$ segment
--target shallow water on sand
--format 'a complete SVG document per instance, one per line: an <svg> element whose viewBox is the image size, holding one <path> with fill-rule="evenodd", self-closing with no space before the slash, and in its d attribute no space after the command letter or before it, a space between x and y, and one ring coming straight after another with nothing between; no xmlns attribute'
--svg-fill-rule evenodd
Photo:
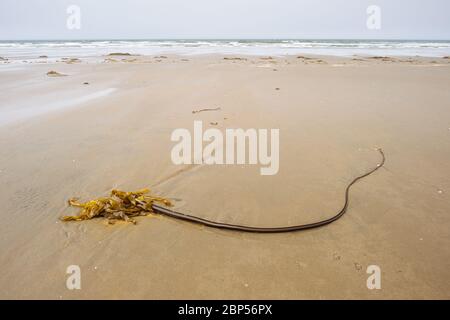
<svg viewBox="0 0 450 320"><path fill-rule="evenodd" d="M32 101L28 101L25 105L9 106L0 106L0 126L22 121L33 117L38 116L54 111L59 111L73 107L98 98L104 97L114 92L117 88L108 88L80 96L71 96L63 99L59 98L52 102L47 102L43 104L37 104Z"/></svg>

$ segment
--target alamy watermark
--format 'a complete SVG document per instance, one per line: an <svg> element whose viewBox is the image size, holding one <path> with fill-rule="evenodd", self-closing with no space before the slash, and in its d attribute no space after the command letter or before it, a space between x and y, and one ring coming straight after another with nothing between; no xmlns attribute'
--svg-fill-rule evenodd
<svg viewBox="0 0 450 320"><path fill-rule="evenodd" d="M366 270L366 273L371 275L367 278L366 284L368 289L370 290L377 289L381 289L381 268L377 265L369 265Z"/></svg>
<svg viewBox="0 0 450 320"><path fill-rule="evenodd" d="M188 129L182 128L175 129L171 135L171 141L178 142L172 149L171 154L171 159L173 163L177 165L184 164L204 164L211 165L216 164L220 165L225 164L229 165L238 164L249 164L254 165L258 164L261 166L260 171L260 175L274 175L278 173L279 167L279 129L231 129L226 129L224 134L218 128L210 128L204 131L202 121L194 121L193 135Z"/></svg>
<svg viewBox="0 0 450 320"><path fill-rule="evenodd" d="M368 16L366 21L366 25L369 30L380 30L381 28L381 8L377 5L371 5L367 7L366 12Z"/></svg>
<svg viewBox="0 0 450 320"><path fill-rule="evenodd" d="M79 6L75 5L71 5L67 7L66 12L69 16L67 18L66 23L66 27L70 30L77 30L81 29L81 10Z"/></svg>
<svg viewBox="0 0 450 320"><path fill-rule="evenodd" d="M76 289L79 290L81 289L81 270L79 266L77 265L69 265L66 270L66 273L71 275L66 279L66 285L67 289L72 290Z"/></svg>

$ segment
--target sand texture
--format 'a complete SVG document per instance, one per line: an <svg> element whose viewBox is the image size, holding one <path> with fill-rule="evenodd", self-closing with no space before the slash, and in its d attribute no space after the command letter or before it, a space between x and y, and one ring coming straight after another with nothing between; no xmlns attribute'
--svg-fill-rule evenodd
<svg viewBox="0 0 450 320"><path fill-rule="evenodd" d="M0 185L1 222L0 229L0 298L65 299L97 298L150 299L369 299L450 299L450 61L446 59L367 57L341 58L326 57L178 56L129 56L122 53L103 57L96 62L66 59L56 63L0 64ZM349 210L343 218L326 227L305 232L282 234L249 234L213 229L161 216L138 217L136 225L124 222L109 225L103 218L81 222L60 222L59 217L77 212L67 206L67 200L75 196L85 200L108 194L111 189L135 190L148 187L156 194L172 199L177 210L214 220L258 226L279 226L312 222L335 214L343 204L344 188L355 177L377 164L380 158L374 147L382 147L386 155L386 166L356 185L351 192ZM280 128L280 168L277 175L261 176L256 165L174 165L171 160L171 132L178 127L192 129L194 120L202 120L206 128ZM382 270L382 290L368 290L366 267L377 264ZM82 290L68 290L66 268L70 265L80 265L82 278ZM46 76L50 70L65 76Z"/></svg>

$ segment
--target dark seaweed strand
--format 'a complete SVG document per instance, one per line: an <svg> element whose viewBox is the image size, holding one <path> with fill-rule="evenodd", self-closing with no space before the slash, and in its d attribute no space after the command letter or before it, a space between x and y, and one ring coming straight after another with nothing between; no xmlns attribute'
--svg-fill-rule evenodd
<svg viewBox="0 0 450 320"><path fill-rule="evenodd" d="M299 225L278 227L257 227L233 224L223 223L213 221L190 215L175 211L156 204L151 205L154 212L174 218L192 222L210 227L246 232L263 233L275 233L292 232L316 228L327 225L337 220L343 216L348 209L349 199L349 191L352 185L358 181L370 175L382 167L385 162L385 155L380 147L376 150L380 153L382 160L376 167L361 175L353 179L347 186L345 190L345 201L341 210L333 216L327 219L312 223Z"/></svg>

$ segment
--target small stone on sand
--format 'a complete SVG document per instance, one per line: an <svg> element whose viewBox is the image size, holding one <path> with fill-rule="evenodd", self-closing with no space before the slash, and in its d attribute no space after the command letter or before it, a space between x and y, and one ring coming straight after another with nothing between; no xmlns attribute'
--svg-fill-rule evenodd
<svg viewBox="0 0 450 320"><path fill-rule="evenodd" d="M47 72L47 76L52 77L57 77L66 76L66 75L53 70Z"/></svg>

